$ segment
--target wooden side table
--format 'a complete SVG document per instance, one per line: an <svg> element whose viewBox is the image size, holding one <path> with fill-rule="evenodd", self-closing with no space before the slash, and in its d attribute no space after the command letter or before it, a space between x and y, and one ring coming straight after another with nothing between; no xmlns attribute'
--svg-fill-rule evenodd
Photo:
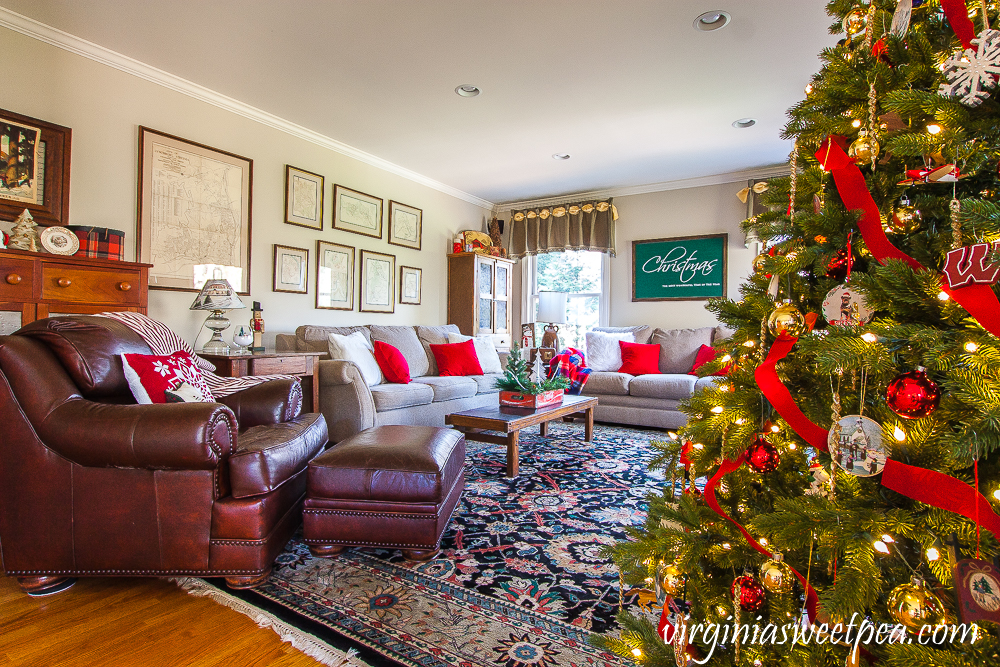
<svg viewBox="0 0 1000 667"><path fill-rule="evenodd" d="M216 374L225 377L244 377L248 376L278 374L297 375L302 379L303 389L303 412L311 412L318 408L319 399L318 368L318 359L324 353L316 352L291 352L233 353L219 354L198 351L199 355L214 364L217 368Z"/></svg>

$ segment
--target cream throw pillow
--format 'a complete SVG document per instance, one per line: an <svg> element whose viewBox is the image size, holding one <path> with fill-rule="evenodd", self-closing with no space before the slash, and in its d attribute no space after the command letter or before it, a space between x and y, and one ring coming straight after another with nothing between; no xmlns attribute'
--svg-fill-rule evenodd
<svg viewBox="0 0 1000 667"><path fill-rule="evenodd" d="M588 367L595 371L608 371L617 372L623 366L619 341L635 342L635 336L634 332L614 333L591 331L586 333L586 356L585 360Z"/></svg>
<svg viewBox="0 0 1000 667"><path fill-rule="evenodd" d="M448 344L461 343L469 340L473 340L475 351L479 362L484 374L495 373L503 373L502 365L492 337L487 334L472 337L450 332L448 332Z"/></svg>
<svg viewBox="0 0 1000 667"><path fill-rule="evenodd" d="M329 333L329 350L331 358L335 360L344 360L352 362L358 367L364 380L368 386L378 385L383 382L383 376L373 354L373 346L359 330L347 336L333 333Z"/></svg>

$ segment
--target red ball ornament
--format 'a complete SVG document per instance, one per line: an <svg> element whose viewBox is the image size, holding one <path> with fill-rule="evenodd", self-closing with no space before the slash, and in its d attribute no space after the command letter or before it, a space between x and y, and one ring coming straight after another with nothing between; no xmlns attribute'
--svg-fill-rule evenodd
<svg viewBox="0 0 1000 667"><path fill-rule="evenodd" d="M847 277L848 271L848 266L849 252L848 248L840 248L827 265L827 276L841 282ZM853 263L853 255L850 255L851 260Z"/></svg>
<svg viewBox="0 0 1000 667"><path fill-rule="evenodd" d="M753 470L759 473L769 473L775 471L780 463L780 454L772 443L762 434L758 434L747 451L747 463Z"/></svg>
<svg viewBox="0 0 1000 667"><path fill-rule="evenodd" d="M900 375L889 383L886 396L888 406L899 416L909 419L917 419L928 416L938 407L941 396L941 391L938 385L928 377L923 367L918 367L914 370Z"/></svg>
<svg viewBox="0 0 1000 667"><path fill-rule="evenodd" d="M735 579L731 588L731 594L734 599L740 606L742 610L749 612L755 612L761 609L765 600L765 590L759 582L751 576L743 575Z"/></svg>

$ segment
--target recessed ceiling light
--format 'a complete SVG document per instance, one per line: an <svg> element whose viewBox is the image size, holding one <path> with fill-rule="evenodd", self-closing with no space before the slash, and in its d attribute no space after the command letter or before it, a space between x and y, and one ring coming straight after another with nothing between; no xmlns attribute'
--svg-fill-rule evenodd
<svg viewBox="0 0 1000 667"><path fill-rule="evenodd" d="M731 21L731 16L726 11L716 10L703 13L696 18L693 24L696 29L700 31L714 31L725 27Z"/></svg>
<svg viewBox="0 0 1000 667"><path fill-rule="evenodd" d="M564 153L557 153L552 155L552 158L558 160L566 160L570 159L571 155Z"/></svg>
<svg viewBox="0 0 1000 667"><path fill-rule="evenodd" d="M477 96L482 92L479 88L473 85L469 84L464 84L456 87L455 91L459 96L468 97L473 97Z"/></svg>
<svg viewBox="0 0 1000 667"><path fill-rule="evenodd" d="M742 118L733 122L732 125L734 128L741 129L745 129L751 127L755 125L757 121L752 118Z"/></svg>

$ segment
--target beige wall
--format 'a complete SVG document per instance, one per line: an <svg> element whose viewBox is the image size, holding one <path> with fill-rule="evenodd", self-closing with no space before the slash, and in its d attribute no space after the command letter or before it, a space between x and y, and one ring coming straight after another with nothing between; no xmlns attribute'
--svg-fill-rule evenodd
<svg viewBox="0 0 1000 667"><path fill-rule="evenodd" d="M745 219L746 206L739 201L735 194L746 184L742 182L619 197L613 199L620 216L617 227L617 255L611 262L610 325L615 326L646 324L666 329L717 325L715 315L704 308L706 301L633 302L631 290L632 241L680 236L729 233L727 297L737 298L739 285L750 275L755 249L745 249L740 223Z"/></svg>
<svg viewBox="0 0 1000 667"><path fill-rule="evenodd" d="M611 259L611 290L609 324L615 326L645 324L666 329L714 326L717 322L715 316L705 309L705 301L632 302L631 290L632 241L638 240L720 233L729 233L727 296L738 298L738 287L751 273L751 265L755 252L754 248L746 249L740 225L746 214L746 207L735 195L746 183L740 182L635 195L614 197L614 203L620 214L616 232L617 256ZM516 336L520 330L520 308L521 282L518 278L513 285L519 301L515 311L514 331ZM505 210L501 217L509 219L509 211Z"/></svg>
<svg viewBox="0 0 1000 667"><path fill-rule="evenodd" d="M0 107L69 127L73 130L70 223L126 230L127 259L134 259L138 125L142 125L254 159L251 296L245 299L262 301L268 333L287 332L304 323L340 325L361 323L438 324L446 323L446 254L456 230L481 229L490 211L177 92L0 27L0 58L6 65ZM398 265L423 268L422 305L397 305L394 315L357 312L315 310L315 252L318 239L396 255ZM333 183L424 209L422 251L392 246L382 240L330 229ZM286 163L326 176L324 232L284 224L284 171ZM309 294L302 295L272 293L272 255L274 243L310 249ZM202 332L203 313L188 311L195 294L150 290L150 315L167 323L189 341ZM241 323L249 319L249 310L232 312L232 319Z"/></svg>

